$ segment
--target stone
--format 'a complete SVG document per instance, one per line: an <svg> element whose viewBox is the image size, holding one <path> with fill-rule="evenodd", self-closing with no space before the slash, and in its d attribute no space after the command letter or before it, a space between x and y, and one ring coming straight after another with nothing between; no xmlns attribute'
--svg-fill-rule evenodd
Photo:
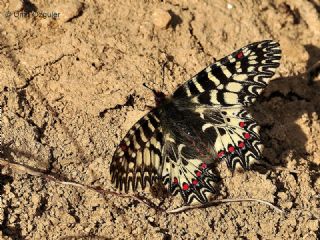
<svg viewBox="0 0 320 240"><path fill-rule="evenodd" d="M153 12L152 17L152 21L155 26L159 28L166 28L170 22L171 20L171 16L168 11L161 9L157 9Z"/></svg>

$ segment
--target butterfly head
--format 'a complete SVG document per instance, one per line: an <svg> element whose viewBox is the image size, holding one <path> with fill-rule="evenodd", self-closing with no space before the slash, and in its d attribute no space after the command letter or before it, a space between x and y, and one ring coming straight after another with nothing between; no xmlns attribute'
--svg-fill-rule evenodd
<svg viewBox="0 0 320 240"><path fill-rule="evenodd" d="M162 92L158 91L154 91L153 90L154 94L156 105L157 106L161 105L164 101L166 97L166 95Z"/></svg>
<svg viewBox="0 0 320 240"><path fill-rule="evenodd" d="M162 92L161 91L157 91L149 87L144 83L143 82L143 86L152 91L154 95L156 104L156 106L160 106L165 100L166 99L166 95Z"/></svg>

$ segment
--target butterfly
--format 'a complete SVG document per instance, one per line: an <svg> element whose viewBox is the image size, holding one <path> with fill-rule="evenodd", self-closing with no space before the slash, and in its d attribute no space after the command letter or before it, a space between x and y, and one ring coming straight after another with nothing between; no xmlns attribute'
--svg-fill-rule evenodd
<svg viewBox="0 0 320 240"><path fill-rule="evenodd" d="M253 103L267 85L280 63L281 51L278 43L271 40L267 40L259 42L252 43L217 61L200 72L182 85L169 98L161 92L154 91L157 106L137 122L128 132L115 150L110 167L112 181L120 191L128 192L146 188L160 181L172 195L180 193L185 204L189 205L195 202L207 203L212 195L216 193L217 176L213 171L213 165L225 160L228 168L232 171L239 168L247 171L252 163L259 163L263 146L260 140L259 131L259 126L245 108Z"/></svg>

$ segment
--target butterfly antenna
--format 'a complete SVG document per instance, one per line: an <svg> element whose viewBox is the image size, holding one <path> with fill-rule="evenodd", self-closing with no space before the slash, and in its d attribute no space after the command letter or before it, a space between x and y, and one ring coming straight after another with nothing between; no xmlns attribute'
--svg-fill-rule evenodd
<svg viewBox="0 0 320 240"><path fill-rule="evenodd" d="M148 86L147 87L146 83L143 83L143 86L148 89L152 91L154 93L156 93L156 91Z"/></svg>

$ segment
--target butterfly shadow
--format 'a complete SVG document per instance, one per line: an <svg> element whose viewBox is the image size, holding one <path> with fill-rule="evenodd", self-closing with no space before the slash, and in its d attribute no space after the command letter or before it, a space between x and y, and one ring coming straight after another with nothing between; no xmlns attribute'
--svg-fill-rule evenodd
<svg viewBox="0 0 320 240"><path fill-rule="evenodd" d="M264 160L274 166L281 166L290 169L294 168L300 164L303 159L308 159L313 156L311 152L312 146L312 121L316 119L316 115L320 114L320 81L312 81L316 74L309 71L301 74L278 78L271 81L262 97L257 100L257 104L252 108L254 117L258 122L261 127L260 134L265 148L263 154ZM306 65L306 69L314 68L314 64L320 59L320 48L310 45L304 46L309 54L309 59ZM308 160L309 169L313 188L316 181L320 176L319 169L319 164ZM291 173L297 181L298 175L293 172ZM281 187L281 182L278 187Z"/></svg>

